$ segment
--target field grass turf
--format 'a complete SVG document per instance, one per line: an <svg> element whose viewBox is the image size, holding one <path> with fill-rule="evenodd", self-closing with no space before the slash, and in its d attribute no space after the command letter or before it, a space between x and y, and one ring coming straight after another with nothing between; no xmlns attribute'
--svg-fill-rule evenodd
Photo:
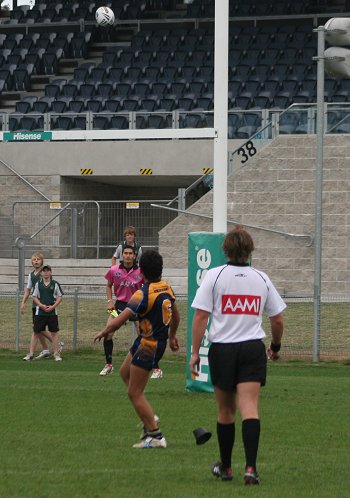
<svg viewBox="0 0 350 498"><path fill-rule="evenodd" d="M136 450L131 447L138 439L137 418L127 398L126 390L117 373L102 379L98 374L104 363L102 352L65 353L63 362L59 363L49 360L29 363L22 361L23 354L0 350L1 402L0 497L7 498L113 498L167 498L258 497L311 498L334 497L341 498L349 496L350 482L348 459L350 440L348 421L350 410L350 363L323 363L316 365L300 362L270 363L267 386L262 390L261 405L262 430L258 466L262 481L261 486L245 487L242 483L244 460L239 421L237 425L233 465L234 479L231 483L219 481L210 475L210 464L218 459L216 436L216 408L213 394L191 393L185 391L185 360L183 356L167 355L162 362L164 379L149 381L147 395L161 420L161 427L168 441L168 450ZM201 425L214 433L212 439L203 446L196 446L192 431ZM116 356L116 364L120 365L123 356Z"/></svg>

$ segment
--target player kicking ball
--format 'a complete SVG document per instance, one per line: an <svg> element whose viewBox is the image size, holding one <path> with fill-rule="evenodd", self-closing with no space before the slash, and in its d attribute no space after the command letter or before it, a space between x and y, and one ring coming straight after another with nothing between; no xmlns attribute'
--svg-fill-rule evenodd
<svg viewBox="0 0 350 498"><path fill-rule="evenodd" d="M116 317L110 318L105 328L94 336L94 342L99 341L119 329L124 323L137 315L140 323L140 333L135 340L121 366L119 372L128 389L128 396L143 425L144 433L140 442L133 445L134 448L167 448L167 442L159 427L159 419L155 416L152 408L144 393L148 381L153 368L161 359L165 351L168 338L171 351L178 351L179 347L176 335L180 319L173 291L170 285L161 279L163 264L162 256L153 249L142 254L139 264L145 279L143 287L135 292L127 304L125 309Z"/></svg>

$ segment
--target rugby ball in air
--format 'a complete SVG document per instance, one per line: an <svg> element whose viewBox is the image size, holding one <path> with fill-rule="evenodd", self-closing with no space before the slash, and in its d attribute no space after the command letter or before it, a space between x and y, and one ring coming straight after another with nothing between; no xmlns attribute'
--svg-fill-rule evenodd
<svg viewBox="0 0 350 498"><path fill-rule="evenodd" d="M104 27L111 26L114 24L115 18L114 12L108 7L100 7L96 10L95 17L96 21L99 26Z"/></svg>

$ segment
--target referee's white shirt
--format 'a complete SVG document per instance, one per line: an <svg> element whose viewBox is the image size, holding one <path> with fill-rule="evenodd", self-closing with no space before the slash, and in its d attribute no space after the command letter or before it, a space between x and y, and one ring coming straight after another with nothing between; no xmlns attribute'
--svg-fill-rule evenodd
<svg viewBox="0 0 350 498"><path fill-rule="evenodd" d="M211 321L208 338L210 342L231 343L257 339L263 339L266 335L262 327L262 316L264 311L270 317L277 315L285 309L286 305L266 274L250 266L237 266L230 263L208 270L200 286L192 303L192 308L203 310L211 313Z"/></svg>

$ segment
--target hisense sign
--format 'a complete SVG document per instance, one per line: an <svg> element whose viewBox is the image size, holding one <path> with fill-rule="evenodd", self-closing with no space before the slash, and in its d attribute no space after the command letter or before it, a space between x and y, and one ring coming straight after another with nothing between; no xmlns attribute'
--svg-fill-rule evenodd
<svg viewBox="0 0 350 498"><path fill-rule="evenodd" d="M3 135L3 140L6 141L48 141L52 139L52 132L4 132Z"/></svg>

